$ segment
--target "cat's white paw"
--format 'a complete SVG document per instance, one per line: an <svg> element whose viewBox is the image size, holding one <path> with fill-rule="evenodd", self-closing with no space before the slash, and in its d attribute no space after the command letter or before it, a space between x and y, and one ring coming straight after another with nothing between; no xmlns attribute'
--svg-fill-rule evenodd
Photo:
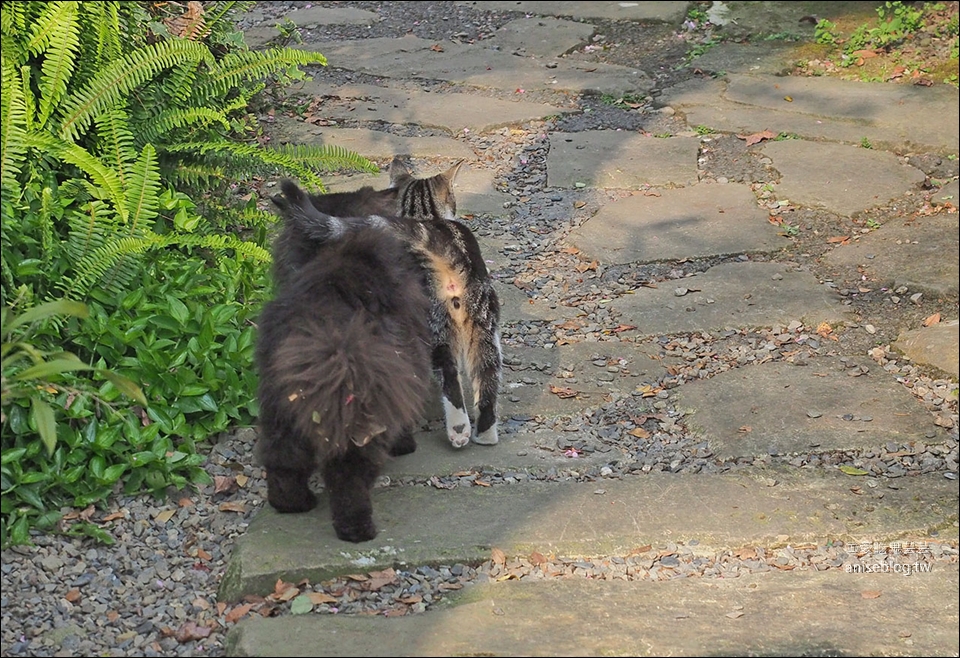
<svg viewBox="0 0 960 658"><path fill-rule="evenodd" d="M443 404L445 412L447 435L452 446L459 449L465 446L470 442L471 432L471 425L469 416L465 410L457 408L444 397Z"/></svg>
<svg viewBox="0 0 960 658"><path fill-rule="evenodd" d="M472 437L473 442L480 445L496 445L499 441L497 426L496 423L489 428L487 430Z"/></svg>

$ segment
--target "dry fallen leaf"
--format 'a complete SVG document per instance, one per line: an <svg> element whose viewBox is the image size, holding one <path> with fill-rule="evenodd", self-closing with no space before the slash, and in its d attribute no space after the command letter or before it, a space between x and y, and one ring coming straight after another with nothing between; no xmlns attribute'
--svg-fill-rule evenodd
<svg viewBox="0 0 960 658"><path fill-rule="evenodd" d="M503 565L506 561L506 556L504 552L500 549L494 546L491 551L491 559L494 564Z"/></svg>
<svg viewBox="0 0 960 658"><path fill-rule="evenodd" d="M738 428L738 432L743 433L748 433L752 431L752 427L747 425L745 425Z"/></svg>
<svg viewBox="0 0 960 658"><path fill-rule="evenodd" d="M337 603L338 599L323 592L309 592L305 594L314 605L323 604L328 604Z"/></svg>
<svg viewBox="0 0 960 658"><path fill-rule="evenodd" d="M779 135L769 130L764 130L764 131L747 135L737 135L737 137L746 141L746 146L750 146L767 139L774 139Z"/></svg>
<svg viewBox="0 0 960 658"><path fill-rule="evenodd" d="M650 432L640 427L636 427L627 433L637 438L645 439L651 436Z"/></svg>
<svg viewBox="0 0 960 658"><path fill-rule="evenodd" d="M177 510L164 510L156 515L155 519L159 523L165 523L173 517Z"/></svg>
<svg viewBox="0 0 960 658"><path fill-rule="evenodd" d="M546 558L540 553L536 551L531 553L529 560L534 566L538 566L547 562Z"/></svg>
<svg viewBox="0 0 960 658"><path fill-rule="evenodd" d="M881 592L877 590L866 590L861 592L861 596L865 599L873 599L877 598L881 596Z"/></svg>
<svg viewBox="0 0 960 658"><path fill-rule="evenodd" d="M75 603L77 601L81 598L81 594L79 588L71 588L64 597L65 600L71 603Z"/></svg>
<svg viewBox="0 0 960 658"><path fill-rule="evenodd" d="M199 625L195 622L191 621L186 621L176 632L176 638L178 642L183 643L191 641L201 640L210 636L211 628Z"/></svg>
<svg viewBox="0 0 960 658"><path fill-rule="evenodd" d="M843 236L836 236L828 238L827 241L829 243L835 243L839 244L844 245L849 243L850 237L845 235Z"/></svg>
<svg viewBox="0 0 960 658"><path fill-rule="evenodd" d="M248 604L239 605L231 610L225 616L225 621L228 623L234 623L243 617L252 609L253 605L248 603Z"/></svg>
<svg viewBox="0 0 960 658"><path fill-rule="evenodd" d="M550 393L554 394L563 399L576 397L578 395L578 391L569 387L561 387L550 385Z"/></svg>
<svg viewBox="0 0 960 658"><path fill-rule="evenodd" d="M922 323L924 327L928 327L939 323L941 319L941 314L938 312L931 315L924 319L923 323Z"/></svg>
<svg viewBox="0 0 960 658"><path fill-rule="evenodd" d="M232 476L218 476L214 476L214 494L228 492L236 489L236 479Z"/></svg>
<svg viewBox="0 0 960 658"><path fill-rule="evenodd" d="M225 502L220 505L218 509L221 511L231 511L241 513L246 513L246 508L243 502Z"/></svg>

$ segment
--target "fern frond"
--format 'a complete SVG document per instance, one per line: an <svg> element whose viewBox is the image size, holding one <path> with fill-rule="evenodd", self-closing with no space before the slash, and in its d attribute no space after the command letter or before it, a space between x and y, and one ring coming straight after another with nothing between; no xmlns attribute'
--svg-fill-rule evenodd
<svg viewBox="0 0 960 658"><path fill-rule="evenodd" d="M142 254L158 245L160 237L152 233L148 233L143 236L116 238L105 243L73 266L77 274L73 277L64 276L58 284L66 298L79 300L85 298L95 286L108 292L119 292L131 281L136 272L136 267Z"/></svg>
<svg viewBox="0 0 960 658"><path fill-rule="evenodd" d="M226 95L231 90L246 80L259 80L278 70L283 70L291 65L300 66L313 64L326 65L327 61L323 54L290 48L277 48L261 51L243 51L226 55L211 68L207 81L196 89L193 97L201 101Z"/></svg>
<svg viewBox="0 0 960 658"><path fill-rule="evenodd" d="M99 138L98 143L98 152L102 153L104 162L113 167L117 172L121 185L126 185L126 171L130 163L138 157L134 145L134 136L129 127L128 118L123 110L117 108L104 112L95 118L96 131Z"/></svg>
<svg viewBox="0 0 960 658"><path fill-rule="evenodd" d="M0 172L0 189L11 190L18 187L17 176L20 172L27 146L24 140L26 121L26 104L15 68L0 54L0 82L4 91L0 99Z"/></svg>
<svg viewBox="0 0 960 658"><path fill-rule="evenodd" d="M67 98L61 106L59 132L62 139L74 141L98 114L115 105L131 91L163 70L185 63L212 59L208 49L198 42L175 40L167 40L133 52L123 59L112 64L93 77L84 87Z"/></svg>
<svg viewBox="0 0 960 658"><path fill-rule="evenodd" d="M213 153L227 156L226 162L233 160L242 162L243 166L238 168L238 174L243 175L245 179L258 173L275 172L285 172L296 176L308 185L322 186L319 177L306 166L292 158L272 149L267 149L254 145L223 141L201 142L183 143L166 147L167 152L192 152L202 155Z"/></svg>
<svg viewBox="0 0 960 658"><path fill-rule="evenodd" d="M161 236L166 246L197 247L208 248L221 255L228 250L232 250L238 255L248 257L259 263L270 263L272 259L270 252L252 242L241 240L235 236L226 234L208 235L194 235L173 234Z"/></svg>
<svg viewBox="0 0 960 658"><path fill-rule="evenodd" d="M80 2L80 17L83 28L83 33L93 42L83 49L90 59L85 58L78 63L91 74L107 63L119 58L123 50L119 11L119 2L110 1L108 2ZM89 75L83 75L79 77L83 83L88 79Z"/></svg>
<svg viewBox="0 0 960 658"><path fill-rule="evenodd" d="M348 170L354 170L369 173L379 173L379 167L364 157L343 147L335 145L314 145L288 144L272 148L278 153L303 165L329 172Z"/></svg>
<svg viewBox="0 0 960 658"><path fill-rule="evenodd" d="M42 150L56 158L75 166L92 179L95 184L101 189L99 196L109 198L113 203L119 213L125 218L126 210L125 195L123 186L116 172L90 153L78 145L63 141L44 133L32 132L26 134L24 139L28 146Z"/></svg>
<svg viewBox="0 0 960 658"><path fill-rule="evenodd" d="M18 65L24 62L26 51L19 37L25 33L27 24L25 7L24 3L16 2L4 2L0 7L0 43L2 43L2 52L11 57L11 61Z"/></svg>
<svg viewBox="0 0 960 658"><path fill-rule="evenodd" d="M202 39L206 38L212 31L217 24L232 11L236 13L244 11L256 4L255 2L245 1L239 2L235 0L209 3L211 6L207 7L205 17L203 30L196 37Z"/></svg>
<svg viewBox="0 0 960 658"><path fill-rule="evenodd" d="M129 224L129 230L132 235L138 234L140 227L145 221L155 218L158 213L160 187L160 175L156 152L152 144L147 143L143 148L139 157L130 172L129 183L127 191L127 220Z"/></svg>
<svg viewBox="0 0 960 658"><path fill-rule="evenodd" d="M35 18L29 39L25 45L25 51L35 57L44 51L53 39L62 16L67 13L76 11L75 3L71 2L54 1L52 2L42 3L42 12Z"/></svg>
<svg viewBox="0 0 960 658"><path fill-rule="evenodd" d="M58 13L57 19L49 33L49 43L45 49L39 84L40 100L38 124L44 126L59 101L67 91L67 84L74 71L75 62L80 48L79 25L77 10L78 2L63 3L64 7Z"/></svg>
<svg viewBox="0 0 960 658"><path fill-rule="evenodd" d="M138 141L142 143L155 142L162 136L173 131L185 130L192 126L202 127L212 123L220 123L226 131L230 129L229 121L224 113L210 108L199 107L183 109L177 108L164 111L149 122L138 131Z"/></svg>

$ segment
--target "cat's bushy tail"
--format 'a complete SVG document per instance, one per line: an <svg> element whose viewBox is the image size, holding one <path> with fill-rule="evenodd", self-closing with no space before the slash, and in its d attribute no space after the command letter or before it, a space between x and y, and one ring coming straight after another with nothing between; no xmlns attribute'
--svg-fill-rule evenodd
<svg viewBox="0 0 960 658"><path fill-rule="evenodd" d="M401 351L405 348L392 340L385 340L381 330L363 313L358 313L346 326L336 327L308 318L277 347L262 379L277 404L288 407L288 420L299 434L316 437L320 452L341 455L351 443L359 447L378 437L392 439L417 421L429 390L429 371L417 372Z"/></svg>

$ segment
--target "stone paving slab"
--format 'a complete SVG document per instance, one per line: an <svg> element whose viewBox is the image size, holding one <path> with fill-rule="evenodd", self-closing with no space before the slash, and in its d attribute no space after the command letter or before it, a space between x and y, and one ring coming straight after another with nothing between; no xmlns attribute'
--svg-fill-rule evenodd
<svg viewBox="0 0 960 658"><path fill-rule="evenodd" d="M878 85L820 77L787 77L772 75L744 75L732 74L725 79L687 81L664 91L658 101L683 112L689 126L704 125L723 132L750 133L765 130L794 134L807 139L841 141L857 145L864 137L876 146L889 146L895 150L930 149L944 154L955 153L960 146L960 103L957 89L945 84L927 88L910 85Z"/></svg>
<svg viewBox="0 0 960 658"><path fill-rule="evenodd" d="M728 327L767 327L787 324L793 320L800 320L810 327L822 322L836 323L846 318L849 313L841 304L838 294L815 280L811 274L780 263L741 262L720 264L698 275L674 281L661 282L657 288L638 287L634 294L626 295L611 302L610 306L623 314L623 321L636 324L641 335L654 335L716 330ZM680 297L675 293L679 287L691 291Z"/></svg>
<svg viewBox="0 0 960 658"><path fill-rule="evenodd" d="M672 1L617 2L601 1L597 2L551 1L526 0L522 1L503 0L463 1L458 0L458 4L481 8L488 11L509 11L540 15L567 16L579 19L595 18L613 20L657 21L671 23L680 23L686 14L688 3Z"/></svg>
<svg viewBox="0 0 960 658"><path fill-rule="evenodd" d="M501 323L506 324L531 320L541 320L550 322L575 318L580 313L579 309L561 305L551 305L544 300L531 298L513 284L495 280L494 287L498 295L501 306Z"/></svg>
<svg viewBox="0 0 960 658"><path fill-rule="evenodd" d="M507 52L528 56L549 58L559 56L581 44L587 42L596 30L593 25L550 17L525 17L511 21L496 31L491 40Z"/></svg>
<svg viewBox="0 0 960 658"><path fill-rule="evenodd" d="M448 137L408 137L380 131L356 128L336 128L315 125L289 117L277 117L273 125L265 126L265 131L271 138L274 143L281 143L341 146L365 157L376 160L389 160L398 155L420 158L476 159L476 155L472 148L464 143Z"/></svg>
<svg viewBox="0 0 960 658"><path fill-rule="evenodd" d="M504 348L505 365L501 401L501 415L548 416L570 414L609 402L611 393L620 398L630 395L641 383L656 382L665 369L664 363L659 359L655 348L623 341L619 342L585 342L561 345L551 349L509 346ZM562 393L552 392L551 387L562 389Z"/></svg>
<svg viewBox="0 0 960 658"><path fill-rule="evenodd" d="M829 540L883 541L910 536L926 537L929 528L942 528L941 535L957 532L948 525L955 517L959 483L936 474L901 479L896 488L855 496L849 488L857 480L838 471L801 473L795 469L778 471L766 470L728 475L689 475L658 473L582 483L567 481L439 489L423 486L386 487L373 490L374 519L380 531L375 539L356 546L336 539L325 494L317 508L305 514L279 514L266 505L253 517L245 535L237 539L217 600L234 602L247 593L264 594L272 591L276 580L317 582L341 575L405 565L479 563L489 558L491 548L498 547L508 556L528 555L533 551L560 556L626 555L642 545L697 540L697 554L752 545L766 546ZM459 450L464 469L472 466L476 450ZM485 451L492 454L504 446L493 446Z"/></svg>
<svg viewBox="0 0 960 658"><path fill-rule="evenodd" d="M929 296L955 296L959 294L960 265L960 218L956 213L940 214L918 218L913 221L893 221L851 243L839 246L824 256L823 260L837 275L851 281L859 279L861 268L868 278L866 282L872 287L884 286L894 288L905 286L913 292L922 291Z"/></svg>
<svg viewBox="0 0 960 658"><path fill-rule="evenodd" d="M400 38L384 38L303 44L302 48L321 52L327 57L329 65L378 76L443 80L458 84L512 91L530 89L582 93L622 95L630 93L644 93L654 85L647 75L638 69L604 63L571 61L563 58L546 61L528 57L520 57L477 44L441 43L408 35Z"/></svg>
<svg viewBox="0 0 960 658"><path fill-rule="evenodd" d="M960 181L955 179L945 184L943 187L931 196L931 202L935 205L942 206L949 205L955 208L960 208Z"/></svg>
<svg viewBox="0 0 960 658"><path fill-rule="evenodd" d="M380 16L375 13L348 7L305 7L295 9L287 13L285 17L299 27L309 30L325 25L371 25L381 20ZM244 31L244 40L251 49L258 49L280 36L280 31L276 27L265 25L258 25ZM244 19L258 22L262 21L263 11L253 10L245 14Z"/></svg>
<svg viewBox="0 0 960 658"><path fill-rule="evenodd" d="M299 93L314 97L338 97L340 101L332 99L322 106L323 118L336 120L379 121L397 125L416 124L423 127L444 129L455 135L467 129L474 133L485 133L501 127L518 125L550 116L562 115L574 110L542 103L535 103L521 100L509 101L485 96L445 92L433 93L363 84L340 86L331 85L316 79L304 84Z"/></svg>
<svg viewBox="0 0 960 658"><path fill-rule="evenodd" d="M768 454L787 455L836 450L854 450L874 448L893 442L899 446L916 441L933 442L946 440L948 432L933 424L934 417L918 404L911 393L873 362L865 358L849 358L848 363L870 368L868 373L853 377L858 368L846 368L836 357L821 357L807 361L801 366L785 362L773 362L726 371L709 379L689 383L679 389L679 406L692 410L687 417L688 427L707 440L716 454L723 459Z"/></svg>
<svg viewBox="0 0 960 658"><path fill-rule="evenodd" d="M647 263L688 258L734 255L744 253L770 253L784 248L788 245L768 219L768 213L760 208L749 186L738 184L700 184L683 188L658 190L655 196L637 194L606 204L591 218L568 236L568 240L590 258L605 264Z"/></svg>
<svg viewBox="0 0 960 658"><path fill-rule="evenodd" d="M838 570L750 574L734 579L677 579L666 582L599 582L576 578L533 583L509 581L479 585L448 595L449 604L425 614L392 619L358 616L300 615L268 619L256 616L240 623L228 637L228 655L241 656L312 655L323 656L560 656L737 656L918 656L957 655L958 565L937 563L931 572L905 577L896 573L850 574ZM879 592L878 598L864 598L866 591ZM382 644L387 632L391 643Z"/></svg>
<svg viewBox="0 0 960 658"><path fill-rule="evenodd" d="M648 185L656 186L671 185L686 186L697 182L697 163L699 139L695 137L654 138L628 131L595 130L573 133L558 132L550 134L550 150L547 157L548 186L569 188L586 186L613 189L638 189Z"/></svg>
<svg viewBox="0 0 960 658"><path fill-rule="evenodd" d="M931 326L903 332L891 346L909 357L915 362L931 365L950 375L955 379L960 377L960 322L954 319Z"/></svg>
<svg viewBox="0 0 960 658"><path fill-rule="evenodd" d="M809 207L822 208L846 216L885 204L909 191L916 191L925 178L923 171L909 165L901 164L894 153L847 145L819 143L795 140L765 143L760 150L771 158L774 166L781 174L782 178L776 189L777 198Z"/></svg>

